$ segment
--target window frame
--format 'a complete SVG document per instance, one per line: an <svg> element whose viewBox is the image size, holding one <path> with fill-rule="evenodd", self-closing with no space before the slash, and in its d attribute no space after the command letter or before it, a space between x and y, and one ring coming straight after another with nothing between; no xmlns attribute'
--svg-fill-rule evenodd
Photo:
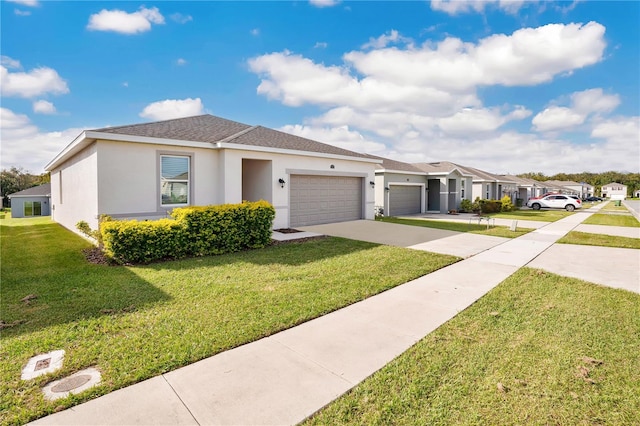
<svg viewBox="0 0 640 426"><path fill-rule="evenodd" d="M162 151L157 151L157 171L156 175L157 195L157 203L159 211L166 211L175 208L193 205L194 183L193 175L194 169L194 154L190 152ZM187 167L188 179L173 179L165 180L162 176L162 159L165 157L186 158L188 163ZM165 204L163 201L162 184L167 181L187 184L187 203Z"/></svg>

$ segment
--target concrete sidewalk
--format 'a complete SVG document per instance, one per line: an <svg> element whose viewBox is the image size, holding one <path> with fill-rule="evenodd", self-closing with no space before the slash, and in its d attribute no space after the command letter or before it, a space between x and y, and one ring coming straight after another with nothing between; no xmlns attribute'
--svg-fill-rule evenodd
<svg viewBox="0 0 640 426"><path fill-rule="evenodd" d="M477 300L521 267L526 265L589 216L590 212L580 212L521 237L503 242L472 257L360 302L274 335L120 390L37 421L32 424L73 425L102 424L106 425L135 424L294 424L303 420L375 372L411 346Z"/></svg>

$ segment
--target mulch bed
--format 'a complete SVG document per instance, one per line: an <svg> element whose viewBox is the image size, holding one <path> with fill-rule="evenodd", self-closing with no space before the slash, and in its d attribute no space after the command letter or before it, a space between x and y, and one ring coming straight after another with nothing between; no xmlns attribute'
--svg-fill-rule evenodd
<svg viewBox="0 0 640 426"><path fill-rule="evenodd" d="M101 249L97 247L91 247L82 250L83 253L88 262L95 264L102 264L109 265L114 264L108 260L104 255Z"/></svg>
<svg viewBox="0 0 640 426"><path fill-rule="evenodd" d="M290 228L279 228L281 229L276 229L273 231L285 234L289 234L302 232L304 232L299 230Z"/></svg>

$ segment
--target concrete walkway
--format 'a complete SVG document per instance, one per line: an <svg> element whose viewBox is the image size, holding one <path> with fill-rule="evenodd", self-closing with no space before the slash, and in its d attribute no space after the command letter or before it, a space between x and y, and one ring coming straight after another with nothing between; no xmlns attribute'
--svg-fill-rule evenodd
<svg viewBox="0 0 640 426"><path fill-rule="evenodd" d="M418 341L473 303L521 267L528 264L589 216L592 212L582 211L515 239L504 241L467 259L365 300L285 331L120 390L37 421L32 424L78 425L99 424L107 425L160 424L294 424L303 420L378 370Z"/></svg>

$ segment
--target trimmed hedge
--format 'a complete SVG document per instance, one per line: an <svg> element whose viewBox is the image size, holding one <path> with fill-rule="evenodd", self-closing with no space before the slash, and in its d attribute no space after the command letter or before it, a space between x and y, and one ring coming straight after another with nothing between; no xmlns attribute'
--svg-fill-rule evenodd
<svg viewBox="0 0 640 426"><path fill-rule="evenodd" d="M275 208L265 201L239 203L214 206L175 208L171 214L174 219L164 219L152 221L140 221L134 220L105 222L101 228L105 256L119 263L147 263L155 260L180 258L190 256L214 255L238 251L246 249L264 247L270 243L272 225L275 215Z"/></svg>
<svg viewBox="0 0 640 426"><path fill-rule="evenodd" d="M497 213L501 211L502 206L502 202L499 200L480 200L480 208L482 213Z"/></svg>

